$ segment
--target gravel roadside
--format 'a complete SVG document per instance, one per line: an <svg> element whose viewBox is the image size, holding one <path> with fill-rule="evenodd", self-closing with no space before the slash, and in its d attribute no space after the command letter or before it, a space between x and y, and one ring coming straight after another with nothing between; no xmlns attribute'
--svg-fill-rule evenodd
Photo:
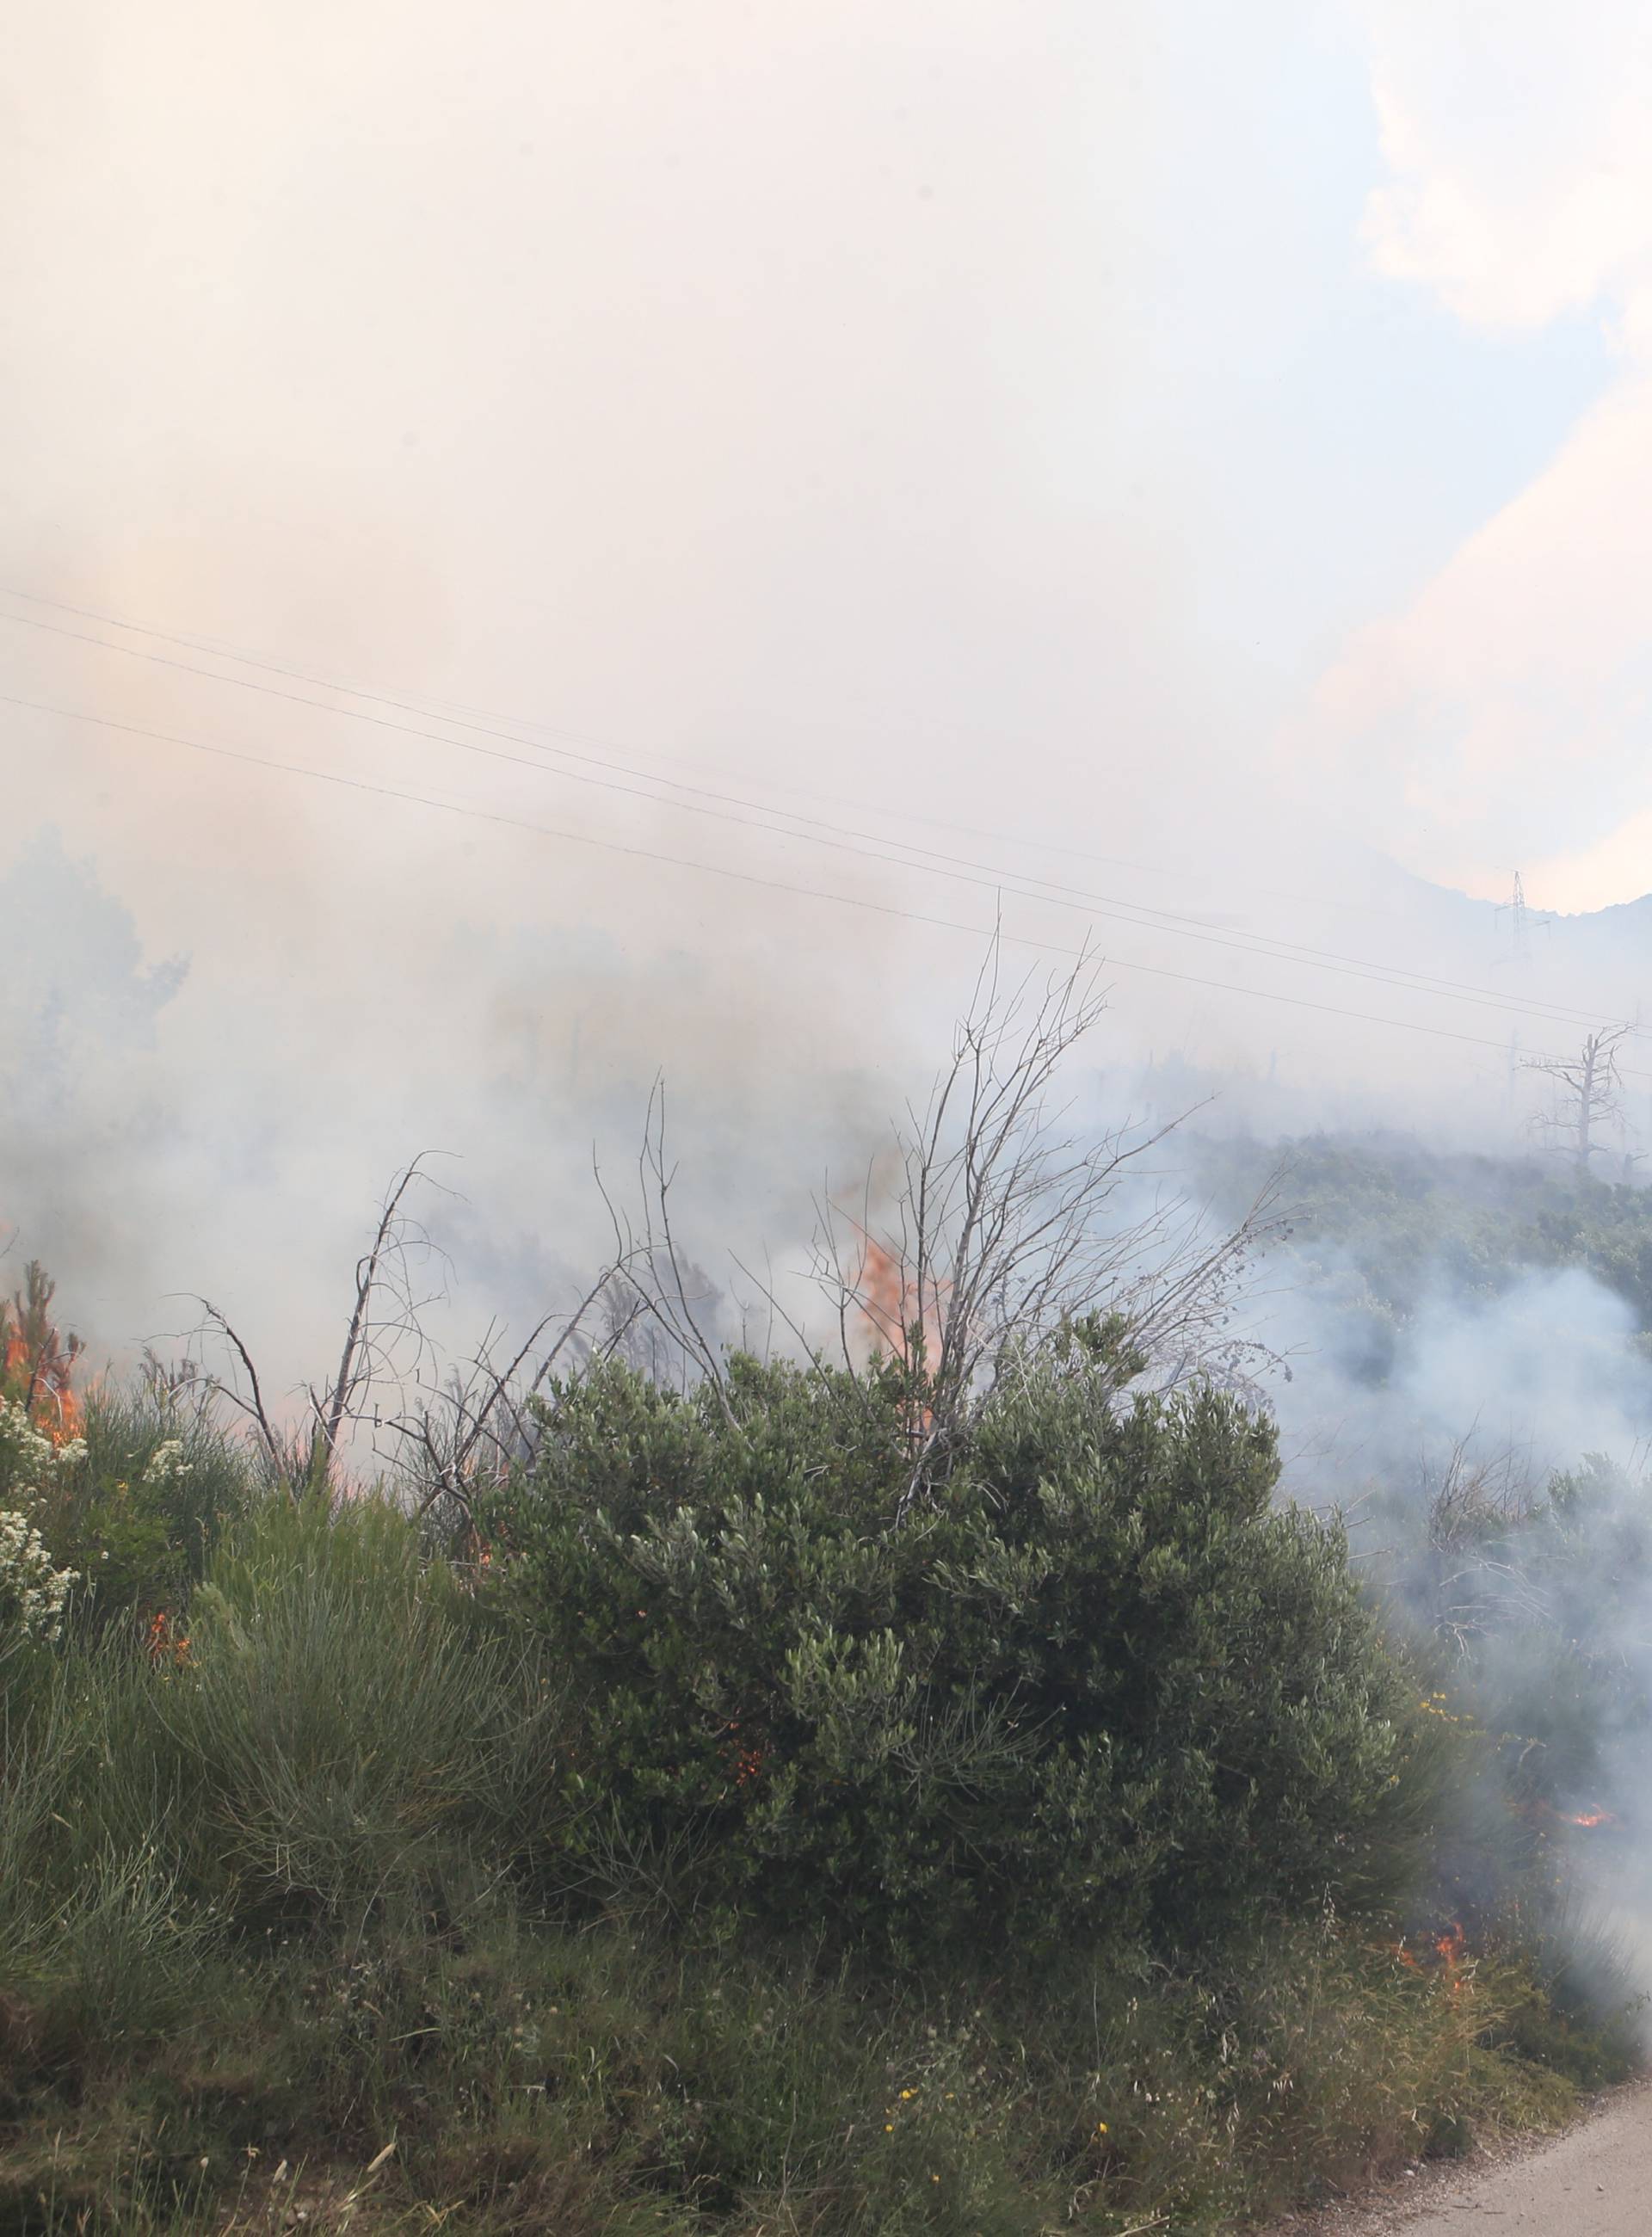
<svg viewBox="0 0 1652 2237"><path fill-rule="evenodd" d="M1272 2226L1267 2237L1490 2237L1490 2232L1525 2233L1525 2237L1652 2237L1652 2085L1639 2082L1608 2095L1593 2115L1554 2138L1452 2164L1423 2168L1369 2199L1291 2218Z"/></svg>

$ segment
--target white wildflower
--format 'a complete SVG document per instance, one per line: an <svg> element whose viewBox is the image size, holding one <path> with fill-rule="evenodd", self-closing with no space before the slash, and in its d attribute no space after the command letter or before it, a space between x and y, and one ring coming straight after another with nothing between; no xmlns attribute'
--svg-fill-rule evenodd
<svg viewBox="0 0 1652 2237"><path fill-rule="evenodd" d="M182 1459L184 1448L182 1439L169 1439L156 1447L144 1469L142 1481L145 1486L154 1488L186 1477L192 1472L192 1464Z"/></svg>
<svg viewBox="0 0 1652 2237"><path fill-rule="evenodd" d="M50 1439L36 1427L23 1405L0 1396L0 1483L13 1492L33 1493L42 1488L57 1463L57 1452Z"/></svg>
<svg viewBox="0 0 1652 2237"><path fill-rule="evenodd" d="M79 1573L56 1567L38 1532L22 1514L0 1509L0 1621L18 1624L26 1636L50 1640L59 1637L69 1591Z"/></svg>

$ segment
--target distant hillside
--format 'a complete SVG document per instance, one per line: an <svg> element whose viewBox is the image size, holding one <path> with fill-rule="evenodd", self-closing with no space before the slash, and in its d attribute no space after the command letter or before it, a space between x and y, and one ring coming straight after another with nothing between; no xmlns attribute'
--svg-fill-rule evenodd
<svg viewBox="0 0 1652 2237"><path fill-rule="evenodd" d="M1652 1334L1652 1187L1581 1177L1555 1159L1433 1152L1404 1138L1321 1135L1285 1145L1252 1141L1206 1143L1200 1152L1204 1184L1223 1211L1236 1214L1283 1161L1281 1202L1290 1215L1289 1250L1310 1267L1325 1244L1334 1244L1341 1264L1357 1270L1373 1300L1403 1318L1417 1297L1422 1271L1469 1296L1493 1297L1530 1270L1582 1267L1631 1306L1641 1334Z"/></svg>

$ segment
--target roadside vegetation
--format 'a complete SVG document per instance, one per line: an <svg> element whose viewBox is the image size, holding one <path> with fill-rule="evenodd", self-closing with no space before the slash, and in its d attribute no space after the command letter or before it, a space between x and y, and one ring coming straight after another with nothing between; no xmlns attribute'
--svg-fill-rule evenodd
<svg viewBox="0 0 1652 2237"><path fill-rule="evenodd" d="M965 1157L956 1223L936 1190L948 1152L938 1127L913 1169L929 1223L921 1283L901 1261L892 1314L837 1361L719 1354L684 1323L660 1157L644 1250L625 1255L622 1292L671 1337L672 1373L626 1356L623 1312L601 1342L461 1400L462 1435L418 1417L426 1475L350 1476L322 1393L300 1467L209 1380L155 1370L131 1389L83 1388L45 1277L31 1271L0 1349L0 2232L553 2231L578 2237L869 2237L1214 2232L1491 2135L1556 2122L1635 2056L1625 1976L1577 1928L1571 1879L1581 1831L1512 1778L1488 1679L1358 1578L1338 1523L1279 1502L1275 1437L1219 1343L1193 1372L1189 1342L1232 1254L1207 1249L1174 1315L1166 1257L1132 1298L1117 1245L1087 1312L1050 1272L1052 1217L1084 1224L1116 1167L1052 1158L1037 1102L994 1104L976 1054L968 1128L1004 1122L1023 1178L989 1232L1046 1238L982 1269L968 1253L984 1183ZM1018 1304L989 1361L947 1344L947 1303L968 1282ZM890 1291L882 1259L829 1260L855 1328ZM1581 1529L1587 1484L1555 1491L1542 1530ZM995 1076L1026 1082L1026 1042Z"/></svg>

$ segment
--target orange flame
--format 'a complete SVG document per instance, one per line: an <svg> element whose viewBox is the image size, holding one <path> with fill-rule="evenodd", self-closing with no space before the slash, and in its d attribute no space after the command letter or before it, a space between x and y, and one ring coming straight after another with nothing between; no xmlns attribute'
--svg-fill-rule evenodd
<svg viewBox="0 0 1652 2237"><path fill-rule="evenodd" d="M936 1294L922 1297L909 1267L884 1245L862 1231L863 1247L855 1299L870 1333L869 1350L874 1357L886 1349L902 1366L934 1372L942 1350L945 1326ZM934 1422L932 1407L918 1399L908 1402L906 1428L915 1444L927 1435Z"/></svg>
<svg viewBox="0 0 1652 2237"><path fill-rule="evenodd" d="M751 1785L762 1776L769 1752L765 1739L756 1733L748 1737L742 1734L740 1719L730 1719L724 1729L728 1736L728 1752L737 1786L743 1790Z"/></svg>
<svg viewBox="0 0 1652 2237"><path fill-rule="evenodd" d="M194 1666L189 1636L179 1633L169 1611L162 1609L156 1611L149 1626L146 1642L151 1664L158 1667L169 1666L179 1671Z"/></svg>
<svg viewBox="0 0 1652 2237"><path fill-rule="evenodd" d="M0 1358L0 1394L9 1395L23 1406L36 1429L60 1447L80 1435L83 1420L80 1398L72 1387L71 1376L83 1349L79 1339L71 1335L66 1340L47 1315L53 1288L37 1266L28 1269L28 1293L17 1292L8 1309L0 1300L0 1337L3 1337L3 1355Z"/></svg>
<svg viewBox="0 0 1652 2237"><path fill-rule="evenodd" d="M875 1344L881 1343L899 1353L904 1353L908 1323L906 1316L909 1300L909 1286L903 1269L892 1253L873 1238L866 1238L857 1303L874 1334Z"/></svg>
<svg viewBox="0 0 1652 2237"><path fill-rule="evenodd" d="M1443 1980L1453 2003L1473 1994L1474 1983L1468 1959L1465 1932L1461 1922L1453 1922L1450 1927L1429 1937L1426 1946L1440 1970L1433 1977ZM1388 1945L1390 1954L1409 1971L1419 1974L1430 1970L1404 1941Z"/></svg>
<svg viewBox="0 0 1652 2237"><path fill-rule="evenodd" d="M869 1235L865 1235L856 1301L874 1336L874 1349L884 1347L903 1362L912 1358L914 1330L920 1331L925 1360L932 1369L940 1354L945 1330L939 1298L933 1291L922 1298L910 1269L888 1248Z"/></svg>
<svg viewBox="0 0 1652 2237"><path fill-rule="evenodd" d="M1455 1922L1449 1930L1436 1937L1434 1947L1441 1963L1451 2000L1455 2003L1473 1994L1474 1984L1470 1974L1464 1970L1466 1957L1464 1930L1460 1922Z"/></svg>

